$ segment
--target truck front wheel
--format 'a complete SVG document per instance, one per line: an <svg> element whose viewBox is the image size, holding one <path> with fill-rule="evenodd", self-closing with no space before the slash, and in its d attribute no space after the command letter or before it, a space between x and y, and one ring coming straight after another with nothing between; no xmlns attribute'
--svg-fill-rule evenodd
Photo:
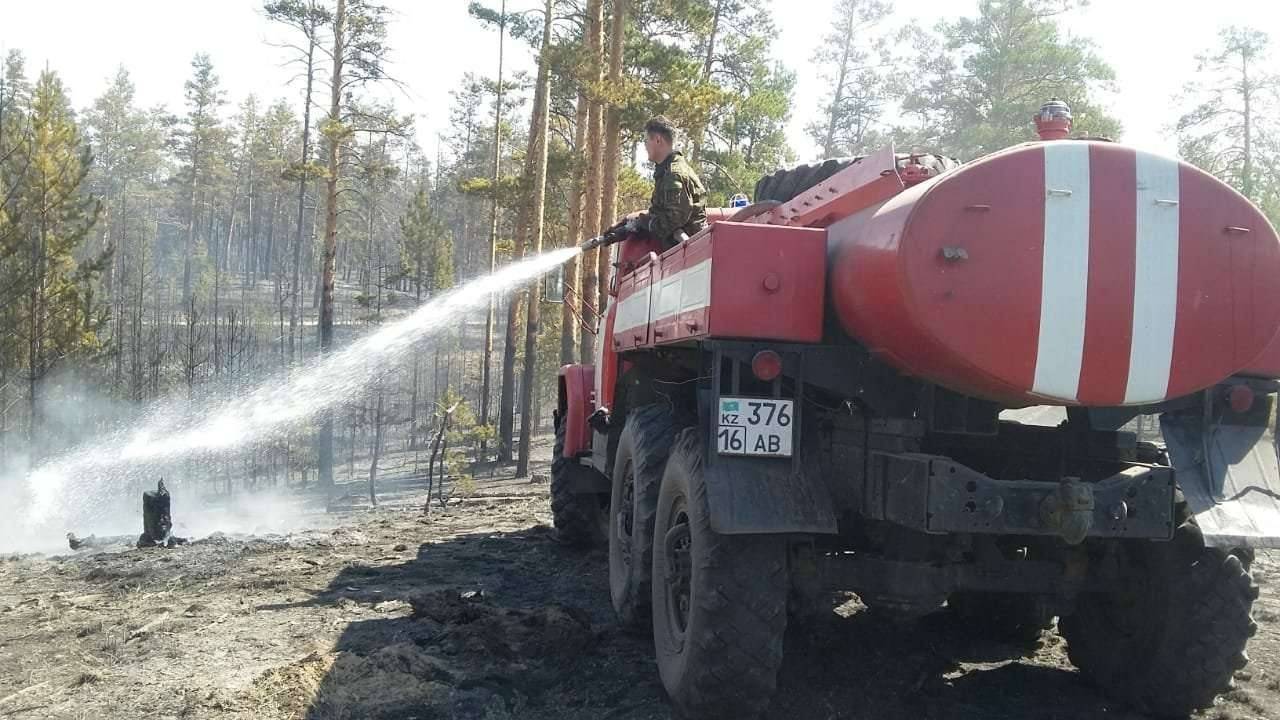
<svg viewBox="0 0 1280 720"><path fill-rule="evenodd" d="M611 601L620 620L625 626L640 627L649 622L654 520L662 477L673 439L674 425L671 409L663 404L650 404L638 408L629 414L620 437L614 465L608 542Z"/></svg>
<svg viewBox="0 0 1280 720"><path fill-rule="evenodd" d="M787 619L788 578L786 540L778 536L719 535L711 529L704 469L705 437L698 428L688 428L678 434L663 476L655 518L652 587L653 626L657 664L664 687L676 707L685 715L702 718L744 718L762 713L775 689Z"/></svg>
<svg viewBox="0 0 1280 720"><path fill-rule="evenodd" d="M578 547L594 547L604 542L608 523L607 495L578 493L581 475L592 471L564 455L565 427L564 420L557 415L555 423L555 441L551 469L550 495L554 526L557 538L566 544Z"/></svg>
<svg viewBox="0 0 1280 720"><path fill-rule="evenodd" d="M1162 717L1183 717L1197 709L1211 705L1216 694L1229 689L1234 672L1247 664L1246 643L1256 630L1250 609L1259 592L1241 558L1216 547L1205 547L1199 530L1190 520L1178 528L1171 542L1126 543L1121 547L1126 566L1123 583L1111 593L1081 595L1074 613L1061 619L1059 629L1067 641L1070 661L1109 695L1147 713Z"/></svg>

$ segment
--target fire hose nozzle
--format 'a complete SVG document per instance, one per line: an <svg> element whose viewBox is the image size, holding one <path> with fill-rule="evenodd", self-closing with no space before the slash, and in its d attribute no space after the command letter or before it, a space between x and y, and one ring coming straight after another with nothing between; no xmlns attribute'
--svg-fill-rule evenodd
<svg viewBox="0 0 1280 720"><path fill-rule="evenodd" d="M586 252L592 250L605 244L606 240L606 235L601 235L589 239L579 244L578 247L581 251Z"/></svg>
<svg viewBox="0 0 1280 720"><path fill-rule="evenodd" d="M607 246L619 241L627 234L628 230L626 223L620 223L600 234L581 243L578 246L581 251L586 252L603 246Z"/></svg>

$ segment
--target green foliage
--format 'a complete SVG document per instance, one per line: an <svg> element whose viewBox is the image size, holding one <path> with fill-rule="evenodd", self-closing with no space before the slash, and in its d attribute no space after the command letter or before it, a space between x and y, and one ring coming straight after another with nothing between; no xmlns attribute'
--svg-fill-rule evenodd
<svg viewBox="0 0 1280 720"><path fill-rule="evenodd" d="M591 88L604 100L621 106L625 148L641 140L641 129L646 118L659 113L669 116L683 132L685 150L696 164L709 193L709 204L723 204L731 194L750 191L758 177L794 159L785 137L795 83L794 73L771 59L771 43L777 33L767 4L761 0L639 0L633 9L634 22L627 37L624 79L620 87ZM620 208L644 207L648 196L637 206L627 196L624 177Z"/></svg>
<svg viewBox="0 0 1280 720"><path fill-rule="evenodd" d="M202 168L199 164L215 154L211 152L213 146L225 140L225 131L218 116L219 109L225 102L225 96L208 54L200 53L195 56L191 64L193 75L185 84L185 95L188 111L185 127L180 130L178 136L182 154L188 165L186 172L208 172L209 162ZM198 183L204 178L197 178Z"/></svg>
<svg viewBox="0 0 1280 720"><path fill-rule="evenodd" d="M1198 56L1197 75L1186 85L1178 101L1183 110L1173 128L1177 135L1180 153L1183 158L1224 180L1262 207L1274 223L1280 220L1280 124L1277 117L1280 77L1270 70L1269 36L1261 31L1229 26L1220 32L1218 48Z"/></svg>
<svg viewBox="0 0 1280 720"><path fill-rule="evenodd" d="M831 28L814 53L813 61L821 70L821 78L829 89L822 102L819 115L806 128L806 132L821 149L825 158L861 155L876 148L869 147L894 97L895 78L908 70L892 56L895 38L882 27L893 7L885 0L836 0Z"/></svg>
<svg viewBox="0 0 1280 720"><path fill-rule="evenodd" d="M446 433L449 446L445 461L445 468L448 476L458 480L470 477L468 471L474 459L474 455L482 443L492 444L496 438L496 429L491 425L483 425L478 422L473 409L453 388L447 388L438 402L437 406L436 423L443 422L446 414L450 412L448 429Z"/></svg>
<svg viewBox="0 0 1280 720"><path fill-rule="evenodd" d="M18 143L6 160L14 182L12 211L16 231L4 237L9 244L3 249L9 260L1 268L5 287L11 294L8 318L22 343L4 342L5 362L13 363L25 354L26 372L40 379L60 360L101 348L98 332L107 319L105 308L96 300L93 285L108 260L108 253L98 253L78 262L76 256L100 215L100 200L82 191L92 160L58 76L46 70L35 85L25 112L29 133L25 141Z"/></svg>
<svg viewBox="0 0 1280 720"><path fill-rule="evenodd" d="M298 28L308 35L314 35L318 29L332 22L332 13L328 8L313 1L299 0L272 0L264 4L263 9L268 18L287 25Z"/></svg>
<svg viewBox="0 0 1280 720"><path fill-rule="evenodd" d="M365 0L347 0L344 28L346 35L344 46L346 52L345 63L349 69L344 80L345 87L387 79L386 67L388 51L386 40L391 10L388 6Z"/></svg>
<svg viewBox="0 0 1280 720"><path fill-rule="evenodd" d="M454 282L453 239L447 229L433 211L426 188L419 188L405 213L400 219L402 264L406 267L406 274L413 279L423 295L430 296L452 287Z"/></svg>
<svg viewBox="0 0 1280 720"><path fill-rule="evenodd" d="M750 195L758 178L794 160L785 135L795 83L795 75L779 65L758 65L750 69L749 81L724 109L722 117L709 135L715 140L709 144L702 156L703 171L702 178L709 192L708 203L712 206L726 206L730 197L738 192Z"/></svg>
<svg viewBox="0 0 1280 720"><path fill-rule="evenodd" d="M523 39L535 44L540 40L542 33L542 26L539 17L523 13L509 12L504 15L498 10L490 8L478 2L471 2L468 7L469 14L483 24L496 28L504 28L507 33L516 38Z"/></svg>
<svg viewBox="0 0 1280 720"><path fill-rule="evenodd" d="M1094 96L1099 89L1109 87L1115 73L1087 40L1062 34L1056 17L1080 3L1060 0L981 0L977 16L938 24L936 36L917 33L915 55L922 60L914 83L901 104L905 113L915 118L913 140L967 160L1035 137L1031 116L1051 97L1062 98L1073 108L1075 134L1118 137L1120 123L1100 108Z"/></svg>

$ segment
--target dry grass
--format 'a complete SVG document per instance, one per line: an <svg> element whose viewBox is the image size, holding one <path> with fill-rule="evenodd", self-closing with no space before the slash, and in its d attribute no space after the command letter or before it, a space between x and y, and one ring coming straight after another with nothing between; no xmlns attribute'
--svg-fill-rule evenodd
<svg viewBox="0 0 1280 720"><path fill-rule="evenodd" d="M101 680L101 676L89 671L85 671L78 674L69 684L69 688L76 688L95 683Z"/></svg>
<svg viewBox="0 0 1280 720"><path fill-rule="evenodd" d="M1253 711L1264 712L1267 710L1266 705L1248 691L1242 688L1236 688L1223 695L1223 699L1236 703Z"/></svg>
<svg viewBox="0 0 1280 720"><path fill-rule="evenodd" d="M245 581L239 584L240 589L248 591L257 591L273 589L286 589L291 585L287 579L279 578L262 578Z"/></svg>
<svg viewBox="0 0 1280 720"><path fill-rule="evenodd" d="M469 475L465 475L457 479L456 484L457 493L463 498L470 498L475 496L479 490L475 479Z"/></svg>
<svg viewBox="0 0 1280 720"><path fill-rule="evenodd" d="M308 712L332 666L335 656L328 653L313 652L294 663L267 671L254 682L251 693L258 702L275 706L285 717L315 717Z"/></svg>
<svg viewBox="0 0 1280 720"><path fill-rule="evenodd" d="M119 633L108 633L102 637L98 644L98 651L112 661L117 663L121 660L124 647L124 640Z"/></svg>

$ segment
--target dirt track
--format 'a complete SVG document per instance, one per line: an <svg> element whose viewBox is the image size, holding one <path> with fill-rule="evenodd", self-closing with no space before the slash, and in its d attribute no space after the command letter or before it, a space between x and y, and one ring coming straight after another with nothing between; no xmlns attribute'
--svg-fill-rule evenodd
<svg viewBox="0 0 1280 720"><path fill-rule="evenodd" d="M338 529L279 536L215 537L172 550L81 553L64 557L11 557L0 560L0 718L303 718L318 720L377 718L539 719L670 718L649 652L650 640L620 631L609 608L604 553L582 554L557 545L551 535L545 485L499 479L480 482L481 495L426 519L411 492L389 507L352 512ZM1034 653L967 638L945 613L909 626L895 626L862 611L853 599L813 625L789 633L779 692L766 717L779 720L930 718L1138 718L1103 701L1067 664L1060 637L1047 632ZM1231 719L1280 717L1280 557L1262 554L1255 567L1264 594L1254 611L1261 627L1237 690L1201 717Z"/></svg>

